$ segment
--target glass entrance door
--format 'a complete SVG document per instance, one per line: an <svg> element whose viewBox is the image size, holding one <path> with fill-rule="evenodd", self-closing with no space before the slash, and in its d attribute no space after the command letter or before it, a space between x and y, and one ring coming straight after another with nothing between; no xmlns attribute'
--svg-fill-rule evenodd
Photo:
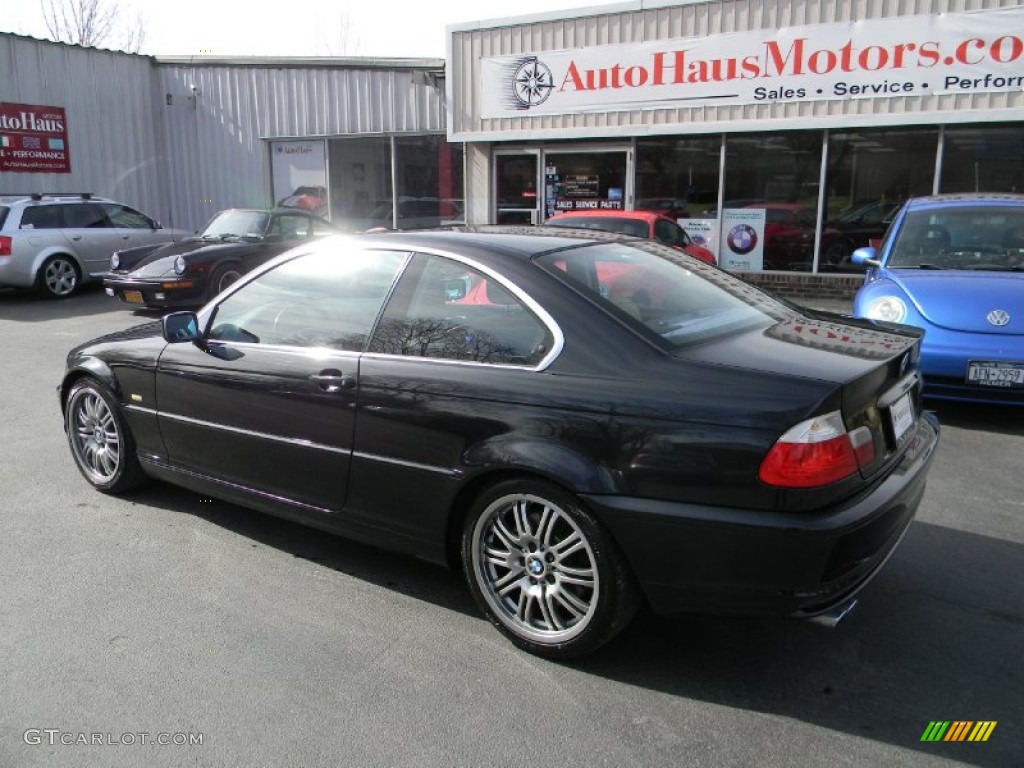
<svg viewBox="0 0 1024 768"><path fill-rule="evenodd" d="M540 154L539 150L496 151L494 160L495 164L495 201L496 207L494 221L498 224L517 224L530 225L539 224L541 220L540 207L541 197L538 192L540 182L539 167Z"/></svg>

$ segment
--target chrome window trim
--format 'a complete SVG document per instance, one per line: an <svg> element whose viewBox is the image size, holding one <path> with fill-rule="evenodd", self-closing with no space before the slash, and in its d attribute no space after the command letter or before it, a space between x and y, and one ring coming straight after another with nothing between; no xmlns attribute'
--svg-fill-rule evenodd
<svg viewBox="0 0 1024 768"><path fill-rule="evenodd" d="M375 352L368 352L361 355L362 359L415 361L425 363L442 365L492 368L504 370L516 370L526 372L536 372L542 370L539 366L529 366L518 364L509 364L462 360L415 355L403 355L391 353Z"/></svg>
<svg viewBox="0 0 1024 768"><path fill-rule="evenodd" d="M560 354L565 344L564 335L559 325L543 307L517 285L499 273L471 258L441 250L411 248L414 253L426 256L434 256L458 262L483 274L497 283L522 302L539 320L547 329L553 338L552 349L534 366L458 360L425 356L399 355L380 353L364 353L369 357L381 357L408 360L412 359L450 364L456 364L536 371L542 371L549 367ZM405 275L408 264L406 264L398 281Z"/></svg>

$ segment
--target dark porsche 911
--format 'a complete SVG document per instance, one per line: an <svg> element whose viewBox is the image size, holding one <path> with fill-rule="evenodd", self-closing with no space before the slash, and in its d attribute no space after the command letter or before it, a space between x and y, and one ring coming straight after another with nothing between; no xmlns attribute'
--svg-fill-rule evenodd
<svg viewBox="0 0 1024 768"><path fill-rule="evenodd" d="M327 239L291 251L245 277L197 313L185 312L83 345L70 352L60 395L71 452L84 477L99 491L118 494L152 478L461 569L479 606L512 642L534 653L562 659L591 651L617 635L645 600L655 611L840 618L895 548L916 512L938 439L938 423L920 409L919 331L801 310L690 256L656 243L594 233L493 228L450 232L394 233Z"/></svg>
<svg viewBox="0 0 1024 768"><path fill-rule="evenodd" d="M155 308L200 306L254 268L274 257L315 237L338 233L328 221L296 210L259 210L231 209L219 212L196 236L174 243L128 249L113 254L109 271L103 280L106 292L130 304Z"/></svg>

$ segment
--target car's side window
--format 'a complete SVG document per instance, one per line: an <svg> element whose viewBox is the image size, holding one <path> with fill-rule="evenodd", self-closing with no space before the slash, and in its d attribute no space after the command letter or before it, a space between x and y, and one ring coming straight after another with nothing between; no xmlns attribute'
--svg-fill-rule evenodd
<svg viewBox="0 0 1024 768"><path fill-rule="evenodd" d="M20 228L25 229L59 229L63 227L62 207L58 205L39 205L25 208L21 215Z"/></svg>
<svg viewBox="0 0 1024 768"><path fill-rule="evenodd" d="M285 241L299 239L308 237L310 233L310 218L298 215L280 215L275 218L270 234L275 235L279 235L281 239Z"/></svg>
<svg viewBox="0 0 1024 768"><path fill-rule="evenodd" d="M678 225L668 221L658 219L655 223L655 237L658 241L671 246L679 246L684 247L690 244L690 240L684 231Z"/></svg>
<svg viewBox="0 0 1024 768"><path fill-rule="evenodd" d="M393 251L358 251L338 253L331 249L296 257L265 273L228 296L217 306L206 337L215 340L304 347L324 347L348 351L363 351L367 339L407 254Z"/></svg>
<svg viewBox="0 0 1024 768"><path fill-rule="evenodd" d="M311 219L313 230L312 234L315 236L333 234L336 232L324 222L318 219Z"/></svg>
<svg viewBox="0 0 1024 768"><path fill-rule="evenodd" d="M438 256L418 254L401 278L369 345L368 351L388 354L509 365L536 365L543 359L553 343L549 330L522 302L494 280L459 262Z"/></svg>
<svg viewBox="0 0 1024 768"><path fill-rule="evenodd" d="M153 223L149 218L137 211L122 205L106 203L102 205L107 215L115 227L120 228L143 229L152 229Z"/></svg>
<svg viewBox="0 0 1024 768"><path fill-rule="evenodd" d="M73 203L64 206L64 228L79 229L87 229L109 228L113 225L100 205L93 203Z"/></svg>

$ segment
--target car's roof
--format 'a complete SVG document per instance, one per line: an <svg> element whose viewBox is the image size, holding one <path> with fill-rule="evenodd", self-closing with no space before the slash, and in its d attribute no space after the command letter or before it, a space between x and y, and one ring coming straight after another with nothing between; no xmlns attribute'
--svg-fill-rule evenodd
<svg viewBox="0 0 1024 768"><path fill-rule="evenodd" d="M668 218L657 211L651 210L585 210L581 211L567 211L556 214L548 219L579 218L622 218L638 220L651 221L657 219Z"/></svg>
<svg viewBox="0 0 1024 768"><path fill-rule="evenodd" d="M980 193L971 193L944 194L911 198L907 203L909 210L924 210L936 208L965 207L984 205L989 206L993 205L1013 207L1024 206L1024 195L1004 193Z"/></svg>
<svg viewBox="0 0 1024 768"><path fill-rule="evenodd" d="M396 246L418 248L486 250L526 258L563 249L607 242L644 243L648 241L616 233L594 230L547 229L543 227L500 225L488 225L476 227L461 226L442 229L377 232L346 236L364 240L392 243Z"/></svg>

